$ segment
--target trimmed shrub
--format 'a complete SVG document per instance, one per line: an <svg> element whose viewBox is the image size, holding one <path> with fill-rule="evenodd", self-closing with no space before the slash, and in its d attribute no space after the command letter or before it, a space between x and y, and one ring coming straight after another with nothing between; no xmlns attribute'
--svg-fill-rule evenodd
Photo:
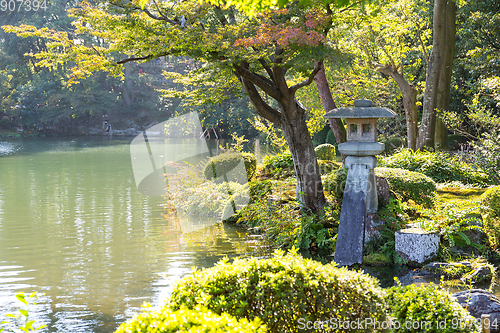
<svg viewBox="0 0 500 333"><path fill-rule="evenodd" d="M487 207L486 209L486 213L491 217L500 217L500 186L496 186L489 189L482 195L482 204Z"/></svg>
<svg viewBox="0 0 500 333"><path fill-rule="evenodd" d="M336 151L334 146L328 143L326 143L318 146L314 149L318 160L324 160L331 161L335 160L336 155Z"/></svg>
<svg viewBox="0 0 500 333"><path fill-rule="evenodd" d="M239 164L242 159L245 166L247 179L249 180L254 176L256 169L257 161L254 155L250 153L228 152L216 156L209 159L209 160L205 166L203 172L206 178L210 180L215 177L220 177L234 169Z"/></svg>
<svg viewBox="0 0 500 333"><path fill-rule="evenodd" d="M375 322L385 320L385 292L380 287L377 280L363 273L320 263L309 259L304 259L296 253L285 254L277 250L271 259L235 259L233 263L229 263L227 258L217 263L215 267L203 270L194 271L192 275L184 278L175 286L167 306L175 310L184 305L191 309L199 305L205 306L213 312L220 314L225 312L238 318L260 318L266 325L270 332L290 332L309 331L333 332L339 330L332 327L333 322L340 324L345 321L365 321L368 317ZM309 329L313 323L315 330ZM320 330L315 326L321 324Z"/></svg>
<svg viewBox="0 0 500 333"><path fill-rule="evenodd" d="M428 177L420 173L401 169L381 168L375 168L375 174L379 177L385 178L389 184L390 190L398 196L400 200L404 201L413 200L416 204L421 204L428 207L432 206L436 193L436 185L434 181ZM342 201L348 170L344 168L331 172L323 178L323 189L330 195L332 199L340 203Z"/></svg>
<svg viewBox="0 0 500 333"><path fill-rule="evenodd" d="M425 286L417 286L413 284L404 287L398 286L390 288L387 299L394 319L392 328L396 328L391 332L413 332L417 333L422 332L426 332L453 333L457 332L470 333L480 332L477 320L468 313L451 295L432 284Z"/></svg>
<svg viewBox="0 0 500 333"><path fill-rule="evenodd" d="M140 314L136 314L133 318L125 323L121 324L115 333L142 333L153 332L176 333L198 332L213 333L262 333L266 332L265 327L258 318L250 321L244 318L237 319L227 314L218 315L204 308L200 307L190 310L183 307L177 311L173 311L163 306L159 311L146 311Z"/></svg>
<svg viewBox="0 0 500 333"><path fill-rule="evenodd" d="M388 168L375 168L375 174L379 177L385 178L389 184L389 188L403 201L413 200L416 204L420 204L426 207L432 207L436 196L436 184L432 179L418 172L414 172L402 169Z"/></svg>
<svg viewBox="0 0 500 333"><path fill-rule="evenodd" d="M443 152L413 151L409 149L403 149L399 152L389 157L379 157L379 165L382 167L405 169L411 171L419 172L431 178L436 182L441 183L459 181L465 184L488 184L489 180L487 175L469 164L462 161L457 157Z"/></svg>

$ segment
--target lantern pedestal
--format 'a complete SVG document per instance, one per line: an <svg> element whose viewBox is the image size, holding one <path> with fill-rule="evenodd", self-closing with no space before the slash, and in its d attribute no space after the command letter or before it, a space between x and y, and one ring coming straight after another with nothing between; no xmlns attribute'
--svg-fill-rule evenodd
<svg viewBox="0 0 500 333"><path fill-rule="evenodd" d="M355 263L362 263L365 232L366 213L373 214L378 211L378 199L374 169L377 164L376 155L384 151L385 145L376 141L377 137L376 118L387 117L393 117L397 115L387 108L373 107L370 100L358 100L354 102L354 107L350 107L335 109L326 114L324 118L345 118L347 125L347 142L339 144L338 149L345 157L344 167L349 169L347 177L342 205L334 260L341 266L349 266Z"/></svg>

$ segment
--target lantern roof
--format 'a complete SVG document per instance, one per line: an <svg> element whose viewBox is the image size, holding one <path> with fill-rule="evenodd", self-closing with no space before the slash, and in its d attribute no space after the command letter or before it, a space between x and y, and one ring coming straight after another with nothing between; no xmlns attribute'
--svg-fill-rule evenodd
<svg viewBox="0 0 500 333"><path fill-rule="evenodd" d="M372 101L364 99L354 100L354 107L347 107L337 108L330 111L324 115L324 118L391 118L396 116L395 112L387 108L383 107L376 107L372 106Z"/></svg>

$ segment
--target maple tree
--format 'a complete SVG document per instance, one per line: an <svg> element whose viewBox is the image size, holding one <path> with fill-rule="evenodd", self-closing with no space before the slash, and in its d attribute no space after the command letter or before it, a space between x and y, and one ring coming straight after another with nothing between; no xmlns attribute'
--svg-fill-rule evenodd
<svg viewBox="0 0 500 333"><path fill-rule="evenodd" d="M190 0L177 3L164 3L150 2L141 7L140 1L82 2L78 8L70 9L70 16L76 17L74 33L31 27L26 25L2 27L8 32L13 32L23 37L36 36L47 40L47 50L33 55L39 59L39 65L50 67L72 63L70 83L75 83L97 71L104 70L115 76L123 75L121 64L133 61L146 61L169 55L187 56L204 64L184 75L177 73L166 73L184 86L184 90L166 90L162 92L168 97L182 97L186 102L199 105L209 102L216 102L240 92L242 86L258 114L278 126L282 131L292 154L297 178L297 198L307 207L314 211L321 210L325 203L320 174L311 138L306 123L306 109L296 98L296 91L312 83L325 58L336 54L326 37L332 11L329 5L311 3L305 9L295 2L289 3L285 8L272 10L249 17L228 6L224 7Z"/></svg>

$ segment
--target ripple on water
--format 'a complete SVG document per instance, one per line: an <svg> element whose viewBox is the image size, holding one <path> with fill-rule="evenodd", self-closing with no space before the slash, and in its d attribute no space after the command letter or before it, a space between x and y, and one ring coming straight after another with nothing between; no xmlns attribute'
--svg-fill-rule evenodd
<svg viewBox="0 0 500 333"><path fill-rule="evenodd" d="M10 142L3 141L1 142L0 143L0 156L12 155L13 154L20 149L20 146L14 143Z"/></svg>

